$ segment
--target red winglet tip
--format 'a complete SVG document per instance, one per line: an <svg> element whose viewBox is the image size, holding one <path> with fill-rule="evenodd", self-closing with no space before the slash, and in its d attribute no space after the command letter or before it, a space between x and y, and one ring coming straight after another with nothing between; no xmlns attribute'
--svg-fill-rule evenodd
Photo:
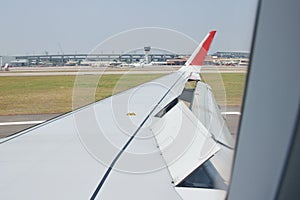
<svg viewBox="0 0 300 200"><path fill-rule="evenodd" d="M202 46L199 50L190 64L191 65L198 65L198 66L202 65L209 49L212 42L216 33L216 30L212 30L214 31L210 31L208 36L204 42L203 42Z"/></svg>

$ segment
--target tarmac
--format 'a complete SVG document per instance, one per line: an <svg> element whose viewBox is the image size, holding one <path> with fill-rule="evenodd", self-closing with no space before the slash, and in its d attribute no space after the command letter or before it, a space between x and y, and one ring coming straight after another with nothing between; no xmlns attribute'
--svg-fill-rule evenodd
<svg viewBox="0 0 300 200"><path fill-rule="evenodd" d="M59 114L49 114L27 115L16 115L4 116L0 116L0 138L3 138L29 128L37 125L41 123L59 116L63 114L61 113ZM240 107L238 106L230 106L228 107L223 107L222 106L221 111L226 113L222 113L225 118L229 129L232 134L235 135L237 134L238 125L240 117Z"/></svg>
<svg viewBox="0 0 300 200"><path fill-rule="evenodd" d="M18 67L14 67L10 68L10 71L0 71L0 77L10 76L66 76L70 75L74 76L81 75L91 75L114 74L146 74L144 73L151 74L166 74L171 73L181 68L177 66L162 66L140 67L133 68L127 67L118 68L104 67L97 67L85 66L79 67L75 66L73 67ZM204 66L200 69L202 73L247 73L247 67L228 67L208 66Z"/></svg>

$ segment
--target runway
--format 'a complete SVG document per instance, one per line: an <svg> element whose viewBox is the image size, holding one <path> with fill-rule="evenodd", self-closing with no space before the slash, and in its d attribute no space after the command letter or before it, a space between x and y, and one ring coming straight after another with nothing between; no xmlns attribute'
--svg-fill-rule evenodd
<svg viewBox="0 0 300 200"><path fill-rule="evenodd" d="M10 135L18 132L36 125L41 123L45 121L56 117L60 115L61 114L40 114L36 115L14 115L4 116L0 116L0 138L6 137Z"/></svg>
<svg viewBox="0 0 300 200"><path fill-rule="evenodd" d="M151 74L167 74L173 72L171 71L159 71L161 72L153 71L149 71L145 72L141 71L130 71L126 72L122 71L115 71L117 72L111 71L107 71L105 72L32 72L14 73L4 73L6 74L1 73L0 76L1 77L8 76L12 77L10 76L75 76L90 75L94 75L113 74L146 74L144 73Z"/></svg>
<svg viewBox="0 0 300 200"><path fill-rule="evenodd" d="M0 116L0 138L3 138L13 134L29 128L56 117L61 115L63 114L39 114L37 115L20 115L4 116ZM223 115L226 119L230 132L234 135L236 135L240 116L240 107L238 106L231 106L227 107L222 107L221 109L223 113Z"/></svg>
<svg viewBox="0 0 300 200"><path fill-rule="evenodd" d="M151 74L166 74L171 73L181 68L177 66L175 67L171 66L165 67L167 66L156 66L136 68L116 68L94 67L89 67L85 66L83 67L25 67L15 67L10 69L10 71L0 71L0 77L10 76L72 76L91 75L114 74L146 74L144 73ZM207 66L203 66L201 69L201 73L247 73L247 67L229 67Z"/></svg>

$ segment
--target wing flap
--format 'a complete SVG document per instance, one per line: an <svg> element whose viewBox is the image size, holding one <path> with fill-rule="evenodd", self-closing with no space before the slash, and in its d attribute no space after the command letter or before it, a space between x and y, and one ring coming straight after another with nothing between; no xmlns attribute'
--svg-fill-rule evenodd
<svg viewBox="0 0 300 200"><path fill-rule="evenodd" d="M212 92L210 86L206 84L201 82L197 82L194 99L192 106L192 111L195 115L207 129L213 135L216 140L230 147L230 148L234 148L235 144L235 142L229 130L216 102Z"/></svg>
<svg viewBox="0 0 300 200"><path fill-rule="evenodd" d="M213 136L215 140L222 144L221 149L211 160L212 163L224 180L227 185L230 180L232 167L233 157L234 153L235 141L228 128L225 121L222 116L209 85L201 82L198 82L196 86L194 100L192 105L192 111L195 115Z"/></svg>
<svg viewBox="0 0 300 200"><path fill-rule="evenodd" d="M180 102L153 126L152 129L160 149L170 172L175 185L179 184L180 182L219 150L219 147L215 141L211 137L210 133L206 129L186 106L184 103Z"/></svg>

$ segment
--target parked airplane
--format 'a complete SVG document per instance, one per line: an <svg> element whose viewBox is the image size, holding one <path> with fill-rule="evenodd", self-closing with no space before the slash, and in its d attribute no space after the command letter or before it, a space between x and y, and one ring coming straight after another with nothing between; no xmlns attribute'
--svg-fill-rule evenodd
<svg viewBox="0 0 300 200"><path fill-rule="evenodd" d="M133 67L138 67L136 68L145 67L158 66L162 65L166 65L169 63L161 61L160 62L156 61L153 61L149 63L146 63L145 60L141 60L140 62L128 64L128 66Z"/></svg>
<svg viewBox="0 0 300 200"><path fill-rule="evenodd" d="M5 71L9 71L9 67L10 67L8 63L7 63L3 66L1 66L1 71L4 70Z"/></svg>

